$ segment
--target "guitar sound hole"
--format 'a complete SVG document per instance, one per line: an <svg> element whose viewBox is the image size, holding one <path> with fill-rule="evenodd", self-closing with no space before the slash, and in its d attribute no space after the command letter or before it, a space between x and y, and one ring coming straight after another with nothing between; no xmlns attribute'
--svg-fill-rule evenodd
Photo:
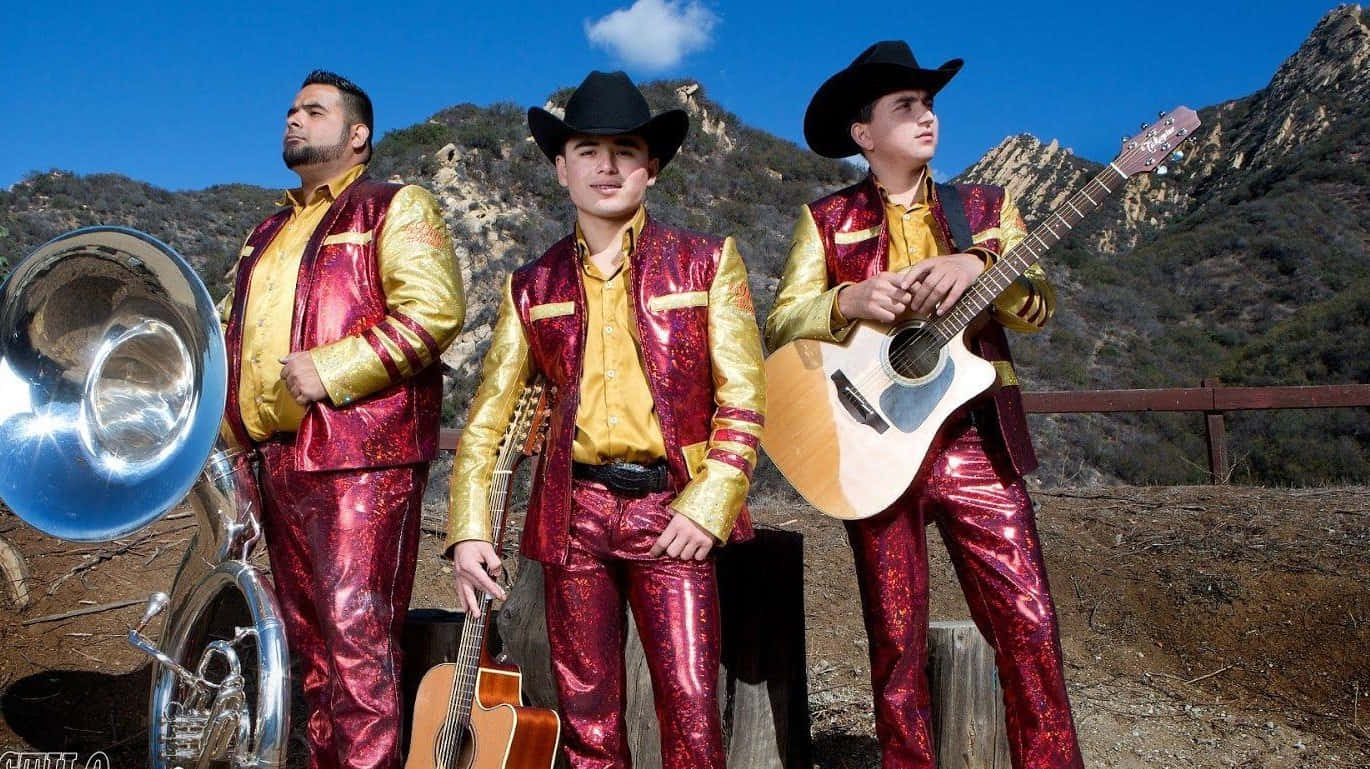
<svg viewBox="0 0 1370 769"><path fill-rule="evenodd" d="M911 326L899 330L894 333L889 346L889 363L898 375L911 379L920 379L932 373L939 362L942 348L935 336L926 332L922 326Z"/></svg>

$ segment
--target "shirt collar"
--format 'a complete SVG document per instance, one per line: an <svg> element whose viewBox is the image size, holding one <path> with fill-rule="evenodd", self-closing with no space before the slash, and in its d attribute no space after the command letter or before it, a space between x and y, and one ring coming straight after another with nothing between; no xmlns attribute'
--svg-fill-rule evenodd
<svg viewBox="0 0 1370 769"><path fill-rule="evenodd" d="M870 174L885 206L899 206L907 210L911 210L920 206L929 206L934 199L934 193L935 184L930 173L925 173L923 179L924 195L922 200L914 202L907 206L894 203L889 199L888 191L874 174Z"/></svg>
<svg viewBox="0 0 1370 769"><path fill-rule="evenodd" d="M645 206L639 206L628 226L623 232L621 248L626 262L633 256L638 239L645 224ZM575 242L577 253L583 262L589 258L592 252L577 221L575 228Z"/></svg>
<svg viewBox="0 0 1370 769"><path fill-rule="evenodd" d="M315 188L320 195L315 201L333 201L364 172L367 167L363 164L358 164ZM284 191L282 198L276 202L278 206L291 206L297 211L302 210L306 205L304 200L308 197L301 187Z"/></svg>

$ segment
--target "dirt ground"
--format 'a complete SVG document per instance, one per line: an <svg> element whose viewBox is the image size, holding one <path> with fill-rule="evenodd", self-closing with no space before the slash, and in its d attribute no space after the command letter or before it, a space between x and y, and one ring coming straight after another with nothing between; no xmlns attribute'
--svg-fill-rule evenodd
<svg viewBox="0 0 1370 769"><path fill-rule="evenodd" d="M1277 490L1242 487L1111 487L1037 490L1039 526L1061 622L1070 692L1088 766L1122 769L1201 767L1256 769L1370 767L1370 490L1363 487ZM43 537L2 511L0 533L23 553L31 574L28 608L0 607L0 750L106 751L114 769L144 763L148 671L143 660L123 640L149 592L167 589L194 523L176 514L123 541L94 545L69 544ZM782 491L762 494L753 512L760 524L802 532L805 538L808 667L815 765L829 769L868 769L879 765L871 720L869 674L849 552L840 525L798 505ZM432 534L424 536L414 607L451 607L456 599L437 553L441 541ZM944 552L933 543L933 619L969 617ZM81 609L93 613L52 621L49 616Z"/></svg>

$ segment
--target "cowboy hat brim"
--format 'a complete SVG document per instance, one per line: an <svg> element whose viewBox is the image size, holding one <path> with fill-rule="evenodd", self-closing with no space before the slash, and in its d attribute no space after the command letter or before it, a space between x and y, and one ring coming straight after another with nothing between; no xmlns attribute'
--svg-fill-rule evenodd
<svg viewBox="0 0 1370 769"><path fill-rule="evenodd" d="M905 90L926 90L932 95L941 90L963 66L963 59L951 59L935 69L924 69L887 62L872 62L853 65L830 77L816 92L806 111L804 121L804 136L811 149L819 155L832 158L842 158L857 154L861 150L850 136L851 120L862 107L887 94Z"/></svg>
<svg viewBox="0 0 1370 769"><path fill-rule="evenodd" d="M608 136L630 134L642 137L648 144L650 156L658 158L660 168L664 168L675 155L685 139L689 129L689 118L684 110L674 109L663 112L636 126L572 126L545 109L534 107L528 110L529 127L535 141L546 156L554 162L556 157L563 153L566 141L571 137L577 135Z"/></svg>

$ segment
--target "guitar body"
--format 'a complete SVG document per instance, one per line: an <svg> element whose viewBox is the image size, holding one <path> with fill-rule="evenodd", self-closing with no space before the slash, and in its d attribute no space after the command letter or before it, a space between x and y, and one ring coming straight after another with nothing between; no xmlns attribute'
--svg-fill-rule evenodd
<svg viewBox="0 0 1370 769"><path fill-rule="evenodd" d="M417 694L410 746L405 769L550 769L555 760L560 728L559 716L553 710L523 706L521 693L521 675L517 668L483 664L478 668L475 698L467 727L455 742L444 731L450 700L459 671L456 662L433 666L423 677ZM445 763L440 755L443 744L460 746L452 763Z"/></svg>
<svg viewBox="0 0 1370 769"><path fill-rule="evenodd" d="M907 361L903 342L923 328L921 321L892 326L860 321L842 345L805 339L787 344L766 358L767 412L762 444L776 466L808 502L825 514L844 520L868 518L888 508L909 488L942 424L958 408L989 388L997 377L993 366L968 350L963 332L922 361Z"/></svg>

